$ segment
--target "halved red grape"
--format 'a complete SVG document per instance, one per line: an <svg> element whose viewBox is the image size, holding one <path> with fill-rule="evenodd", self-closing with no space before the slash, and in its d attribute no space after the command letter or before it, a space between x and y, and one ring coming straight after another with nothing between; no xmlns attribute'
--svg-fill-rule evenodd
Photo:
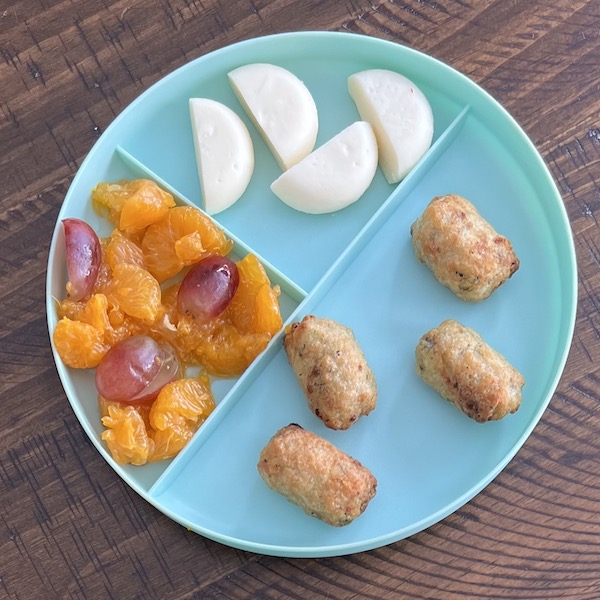
<svg viewBox="0 0 600 600"><path fill-rule="evenodd" d="M167 345L161 345L149 336L137 335L125 339L114 346L108 351L96 369L95 380L98 393L107 400L130 404L136 404L146 402L154 399L165 385L174 379L179 369L179 364L172 348Z"/></svg>
<svg viewBox="0 0 600 600"><path fill-rule="evenodd" d="M70 299L78 301L89 297L96 281L101 260L101 246L97 235L89 225L80 219L68 218L62 221L65 236L68 276L67 291Z"/></svg>
<svg viewBox="0 0 600 600"><path fill-rule="evenodd" d="M216 317L225 310L236 291L239 283L239 274L236 264L226 257L214 255L203 259L194 265L186 275L181 284L178 294L177 308L180 314L186 314L203 321Z"/></svg>

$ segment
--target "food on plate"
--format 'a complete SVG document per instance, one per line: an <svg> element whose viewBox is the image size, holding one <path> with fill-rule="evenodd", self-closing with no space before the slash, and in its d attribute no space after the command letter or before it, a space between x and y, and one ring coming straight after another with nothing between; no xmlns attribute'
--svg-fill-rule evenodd
<svg viewBox="0 0 600 600"><path fill-rule="evenodd" d="M196 377L190 377L174 381L163 388L150 409L148 417L151 427L154 431L154 455L171 457L178 453L187 443L199 427L211 413L215 407L214 399L211 391L210 380L208 374L204 373Z"/></svg>
<svg viewBox="0 0 600 600"><path fill-rule="evenodd" d="M375 407L377 399L377 387L374 375L351 329L333 320L307 314L302 321L292 324L287 330L283 343L289 362L306 397L311 410L329 428L339 430L349 429L360 417L368 415Z"/></svg>
<svg viewBox="0 0 600 600"><path fill-rule="evenodd" d="M161 291L159 283L145 268L132 264L116 264L111 272L111 276L106 289L106 295L111 306L118 306L121 311L128 316L133 317L149 325L155 322L161 311Z"/></svg>
<svg viewBox="0 0 600 600"><path fill-rule="evenodd" d="M117 402L110 402L99 395L99 409L102 422L106 428L102 435L114 459L120 464L130 463L138 466L151 462L172 458L179 453L214 409L215 405L211 391L209 378L204 374L198 377L190 377L173 381L162 388L153 403L124 404Z"/></svg>
<svg viewBox="0 0 600 600"><path fill-rule="evenodd" d="M105 403L106 413L101 412L101 420L106 429L103 432L101 437L105 441L113 459L120 464L131 464L137 466L146 464L153 449L153 442L148 433L148 429L143 414L136 406L117 403ZM99 396L99 402L102 409L103 400Z"/></svg>
<svg viewBox="0 0 600 600"><path fill-rule="evenodd" d="M239 285L239 274L236 264L228 258L217 255L213 255L203 259L191 267L182 281L178 294L177 310L182 315L189 315L198 320L207 321L221 314L228 306Z"/></svg>
<svg viewBox="0 0 600 600"><path fill-rule="evenodd" d="M369 502L376 494L377 482L372 473L358 461L340 450L323 438L295 424L291 424L277 431L261 452L257 467L260 475L268 486L302 509L308 514L336 527L348 525L365 511Z"/></svg>
<svg viewBox="0 0 600 600"><path fill-rule="evenodd" d="M520 372L511 365L505 357L488 345L476 331L454 320L446 320L422 336L416 348L416 369L421 378L444 398L448 400L469 417L480 423L500 419L518 410L522 400L522 391L525 381Z"/></svg>
<svg viewBox="0 0 600 600"><path fill-rule="evenodd" d="M263 63L255 63L239 67L228 73L229 81L238 99L277 161L282 170L286 170L298 162L313 150L318 132L318 115L316 105L310 92L301 80L288 70L276 65Z"/></svg>
<svg viewBox="0 0 600 600"><path fill-rule="evenodd" d="M62 221L64 233L67 259L68 282L66 287L70 299L76 302L89 295L96 282L101 258L101 246L97 235L88 224L79 219L67 218Z"/></svg>
<svg viewBox="0 0 600 600"><path fill-rule="evenodd" d="M518 270L520 264L511 243L506 237L499 235L470 202L459 196L451 194L437 197L432 200L423 213L411 226L411 237L417 258L431 270L438 281L463 300L471 302L481 301L489 297L495 290Z"/></svg>
<svg viewBox="0 0 600 600"><path fill-rule="evenodd" d="M157 221L166 215L169 209L175 206L175 201L171 194L163 190L153 181L146 179L138 179L129 181L109 182L99 182L92 191L92 204L97 212L108 219L119 230L131 235L135 232L143 231L145 227Z"/></svg>
<svg viewBox="0 0 600 600"><path fill-rule="evenodd" d="M73 320L65 316L58 321L53 333L53 343L62 361L66 366L74 368L92 368L98 365L110 347L105 341L104 334L102 330L82 320ZM85 309L77 311L83 313Z"/></svg>
<svg viewBox="0 0 600 600"><path fill-rule="evenodd" d="M100 362L95 373L95 383L99 394L108 401L129 404L138 404L147 402L154 399L165 385L174 379L179 370L179 364L173 349L168 345L159 343L149 336L145 335L133 335L117 343L109 349Z"/></svg>
<svg viewBox="0 0 600 600"><path fill-rule="evenodd" d="M195 151L202 192L204 208L208 214L217 214L232 206L244 193L251 179L254 169L254 151L250 135L244 123L234 111L220 102L205 98L192 98L189 103Z"/></svg>
<svg viewBox="0 0 600 600"><path fill-rule="evenodd" d="M96 368L95 379L103 422L107 429L104 438L116 462L137 464L169 458L178 452L213 408L209 374L227 377L241 374L282 326L278 286L272 286L265 270L256 256L249 254L239 260L227 257L234 244L209 217L196 208L175 205L173 197L149 180L98 184L92 194L94 205L117 226L108 238L98 240L97 273L92 284L86 282L82 294L70 295L56 303L58 322L52 334L55 349L65 365L74 368ZM90 245L89 225L76 223L77 231L86 235L72 236L66 254L86 254L75 244ZM135 217L129 206L137 206L139 222ZM66 290L73 289L71 276Z"/></svg>
<svg viewBox="0 0 600 600"><path fill-rule="evenodd" d="M140 245L147 270L161 283L176 276L186 267L190 266L208 255L226 255L231 251L233 244L213 220L194 207L188 206L176 206L168 211L163 217L149 225L143 234Z"/></svg>
<svg viewBox="0 0 600 600"><path fill-rule="evenodd" d="M363 121L358 121L343 130L289 169L271 184L271 191L285 203L296 210L308 213L317 214L338 211L357 201L371 184L377 168L377 143L371 126Z"/></svg>
<svg viewBox="0 0 600 600"><path fill-rule="evenodd" d="M432 142L434 127L434 120L431 107L426 97L414 83L398 73L382 69L373 69L352 74L348 80L348 90L357 107L362 119L371 123L378 143L380 166L388 183L395 183L403 179L428 150Z"/></svg>

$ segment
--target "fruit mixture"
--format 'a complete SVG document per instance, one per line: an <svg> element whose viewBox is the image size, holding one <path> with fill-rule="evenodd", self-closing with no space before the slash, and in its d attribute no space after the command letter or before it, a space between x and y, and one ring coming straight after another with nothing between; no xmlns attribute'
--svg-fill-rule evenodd
<svg viewBox="0 0 600 600"><path fill-rule="evenodd" d="M68 268L67 298L57 302L58 323L53 333L54 345L64 364L73 368L94 368L101 420L106 429L102 436L117 463L138 465L174 457L186 444L215 407L209 376L235 377L243 372L282 326L277 286L272 286L258 258L251 254L236 262L226 256L234 246L210 218L194 207L176 206L173 197L150 180L99 183L92 192L93 207L115 226L110 237L101 240L87 223L73 218L63 220Z"/></svg>

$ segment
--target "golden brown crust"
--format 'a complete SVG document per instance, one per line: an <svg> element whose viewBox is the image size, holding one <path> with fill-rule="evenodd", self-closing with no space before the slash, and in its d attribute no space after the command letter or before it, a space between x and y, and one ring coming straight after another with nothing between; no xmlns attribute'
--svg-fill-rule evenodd
<svg viewBox="0 0 600 600"><path fill-rule="evenodd" d="M291 326L284 339L284 346L291 366L308 400L309 407L315 415L321 419L327 427L338 430L347 429L362 416L369 414L376 406L377 388L374 376L366 361L365 357L355 338L351 329L332 320L307 315L302 321Z"/></svg>
<svg viewBox="0 0 600 600"><path fill-rule="evenodd" d="M261 452L257 467L260 475L268 486L301 508L308 514L336 527L347 525L363 513L370 501L376 495L377 481L370 471L359 462L337 448L325 439L293 423L277 431Z"/></svg>
<svg viewBox="0 0 600 600"><path fill-rule="evenodd" d="M416 348L416 361L417 371L424 381L468 416L479 422L501 419L508 414L516 412L521 403L521 390L525 382L523 376L499 353L484 342L480 335L473 330L453 320L448 320L423 335Z"/></svg>
<svg viewBox="0 0 600 600"><path fill-rule="evenodd" d="M519 269L519 261L509 240L495 231L481 216L472 204L462 197L451 194L434 198L422 214L413 224L411 228L412 241L417 258L430 268L437 280L461 299L472 302L484 300Z"/></svg>

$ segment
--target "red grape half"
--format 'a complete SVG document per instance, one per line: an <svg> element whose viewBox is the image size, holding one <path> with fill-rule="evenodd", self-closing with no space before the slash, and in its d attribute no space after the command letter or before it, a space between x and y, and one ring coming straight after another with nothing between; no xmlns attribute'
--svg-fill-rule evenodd
<svg viewBox="0 0 600 600"><path fill-rule="evenodd" d="M136 404L146 402L154 399L165 385L174 379L179 369L179 364L172 348L167 345L161 345L149 336L141 335L136 335L119 342L108 351L96 369L95 378L96 386L99 394L107 400L130 404Z"/></svg>
<svg viewBox="0 0 600 600"><path fill-rule="evenodd" d="M97 235L89 225L80 219L68 218L62 221L65 237L68 277L67 290L70 299L77 301L85 299L90 296L97 279L101 258L101 246Z"/></svg>
<svg viewBox="0 0 600 600"><path fill-rule="evenodd" d="M178 294L177 308L179 313L189 315L202 321L206 321L219 315L226 309L236 291L239 284L239 274L236 264L226 257L214 255L203 259L194 265L186 275L181 284Z"/></svg>

